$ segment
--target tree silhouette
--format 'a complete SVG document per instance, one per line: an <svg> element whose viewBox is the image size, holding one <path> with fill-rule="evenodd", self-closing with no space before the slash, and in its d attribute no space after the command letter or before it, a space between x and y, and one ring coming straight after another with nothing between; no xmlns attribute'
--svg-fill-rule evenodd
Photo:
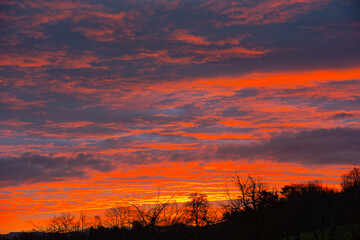
<svg viewBox="0 0 360 240"><path fill-rule="evenodd" d="M126 204L122 205L118 205L115 207L106 210L105 214L105 218L104 222L106 226L111 228L115 227L119 228L124 227L130 227L131 225L134 212L130 206Z"/></svg>
<svg viewBox="0 0 360 240"><path fill-rule="evenodd" d="M180 217L175 211L177 206L175 202L173 196L164 202L160 202L160 194L158 194L157 201L154 206L147 210L136 205L132 205L135 209L136 215L136 219L134 222L136 226L141 226L146 227L151 229L155 229L159 226L162 226L170 222L174 223Z"/></svg>
<svg viewBox="0 0 360 240"><path fill-rule="evenodd" d="M81 211L79 217L79 229L82 233L88 226L89 225L87 220L87 216Z"/></svg>
<svg viewBox="0 0 360 240"><path fill-rule="evenodd" d="M208 225L210 224L210 220L209 211L210 205L207 199L207 198L206 194L201 194L194 192L196 193L191 193L189 197L190 201L185 204L189 216L188 223L197 227Z"/></svg>
<svg viewBox="0 0 360 240"><path fill-rule="evenodd" d="M345 210L345 216L348 221L348 228L351 235L353 239L360 239L360 230L357 224L360 218L360 169L355 167L351 171L343 175L341 179L342 179L341 185L343 189L343 205L346 206L344 210Z"/></svg>
<svg viewBox="0 0 360 240"><path fill-rule="evenodd" d="M327 187L323 187L321 182L317 181L313 181L303 184L294 184L283 186L281 193L285 197L284 208L283 209L288 228L287 232L293 232L296 238L299 239L302 232L311 231L314 239L324 239L324 235L331 237L336 233L336 225L335 192Z"/></svg>
<svg viewBox="0 0 360 240"><path fill-rule="evenodd" d="M359 190L360 186L360 169L355 167L348 173L343 175L341 185L344 190L344 191L353 190Z"/></svg>
<svg viewBox="0 0 360 240"><path fill-rule="evenodd" d="M270 235L275 232L273 231L277 224L276 217L276 211L270 210L270 208L275 209L278 199L277 193L274 189L270 189L266 183L260 180L250 176L243 178L236 174L233 180L234 185L236 186L238 190L236 198L231 197L229 190L227 190L228 204L224 206L226 211L224 215L224 220L235 222L243 227L243 231L247 233L249 238L259 239L265 239L270 238Z"/></svg>

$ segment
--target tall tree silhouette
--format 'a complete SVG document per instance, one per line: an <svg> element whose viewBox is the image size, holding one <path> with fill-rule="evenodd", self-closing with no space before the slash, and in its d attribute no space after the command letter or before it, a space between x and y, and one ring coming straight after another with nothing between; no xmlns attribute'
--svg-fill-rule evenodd
<svg viewBox="0 0 360 240"><path fill-rule="evenodd" d="M343 175L341 185L344 190L344 191L353 190L359 190L360 186L360 169L355 167L348 173Z"/></svg>
<svg viewBox="0 0 360 240"><path fill-rule="evenodd" d="M259 240L264 239L268 239L276 227L277 223L274 210L278 201L278 197L277 193L274 189L270 189L266 183L260 180L250 176L243 178L236 174L232 181L238 190L237 196L233 198L227 189L228 203L225 207L226 211L224 215L224 220L235 222L244 228L244 232L249 234L248 237ZM273 210L269 209L273 208Z"/></svg>
<svg viewBox="0 0 360 240"><path fill-rule="evenodd" d="M196 193L191 193L189 197L190 201L185 204L189 217L189 223L198 227L211 224L210 223L210 217L209 213L210 205L207 199L207 198L206 194L201 194L194 192Z"/></svg>
<svg viewBox="0 0 360 240"><path fill-rule="evenodd" d="M130 227L132 222L132 220L134 213L133 209L129 205L125 204L123 205L118 205L115 207L106 210L105 214L105 218L104 222L107 227L115 227L119 228L124 227Z"/></svg>
<svg viewBox="0 0 360 240"><path fill-rule="evenodd" d="M357 224L360 218L360 168L354 167L351 171L343 175L341 185L343 189L343 205L347 207L345 207L345 214L344 218L348 219L348 225L349 231L353 239L360 239L360 230Z"/></svg>

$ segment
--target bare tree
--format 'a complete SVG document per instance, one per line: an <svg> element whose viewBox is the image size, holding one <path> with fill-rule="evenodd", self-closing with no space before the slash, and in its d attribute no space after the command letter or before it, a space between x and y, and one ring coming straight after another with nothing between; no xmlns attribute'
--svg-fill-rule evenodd
<svg viewBox="0 0 360 240"><path fill-rule="evenodd" d="M228 198L228 206L234 211L236 211L248 209L252 209L256 211L264 193L268 188L267 184L257 179L250 176L244 179L240 177L240 176L236 174L232 181L237 188L239 192L235 198L231 197L231 195L228 189L226 191Z"/></svg>
<svg viewBox="0 0 360 240"><path fill-rule="evenodd" d="M101 217L101 215L95 215L93 218L92 224L91 224L93 228L99 228L103 227L103 221Z"/></svg>
<svg viewBox="0 0 360 240"><path fill-rule="evenodd" d="M341 185L343 189L346 202L345 207L346 205L347 217L349 222L348 226L349 232L353 239L360 239L360 231L357 225L358 219L360 219L360 200L359 202L360 196L360 168L355 167L348 173L343 175Z"/></svg>
<svg viewBox="0 0 360 240"><path fill-rule="evenodd" d="M163 221L162 221L165 226L173 226L177 224L180 224L185 222L186 213L184 210L184 208L180 207L179 206L176 201L173 201L165 208L162 215Z"/></svg>
<svg viewBox="0 0 360 240"><path fill-rule="evenodd" d="M142 207L135 205L131 205L134 207L137 214L137 219L135 222L139 223L141 225L146 227L155 228L162 225L163 226L167 223L172 222L176 222L179 217L176 212L173 212L176 210L176 206L174 200L173 202L174 197L171 197L167 200L164 202L160 202L160 194L158 194L158 196L157 201L155 205L149 209L145 210L144 205Z"/></svg>
<svg viewBox="0 0 360 240"><path fill-rule="evenodd" d="M126 203L122 205L117 205L117 206L106 210L105 214L105 218L104 222L107 227L119 227L117 228L125 227L129 227L131 226L132 218L134 214L134 212L131 208L131 206Z"/></svg>
<svg viewBox="0 0 360 240"><path fill-rule="evenodd" d="M81 211L79 217L79 230L82 231L88 227L87 216L82 212L84 211Z"/></svg>
<svg viewBox="0 0 360 240"><path fill-rule="evenodd" d="M78 231L79 229L79 222L75 222L75 216L71 214L67 213L62 213L61 215L55 216L48 222L47 222L45 227L39 227L35 225L38 229L40 231L47 233L60 233L65 234L71 232Z"/></svg>
<svg viewBox="0 0 360 240"><path fill-rule="evenodd" d="M266 183L250 176L243 178L236 174L232 181L238 190L236 197L232 197L228 189L226 191L228 198L228 203L224 206L226 211L224 217L228 219L234 216L236 216L238 220L242 221L242 225L252 234L247 237L260 240L269 238L275 228L278 224L275 220L273 211L269 211L270 208L275 205L278 199L277 191L275 189L271 189Z"/></svg>
<svg viewBox="0 0 360 240"><path fill-rule="evenodd" d="M208 202L206 194L192 193L189 195L190 201L185 204L189 217L188 222L192 225L196 225L194 226L198 227L211 224L210 223L210 216L209 212L210 206L209 202Z"/></svg>
<svg viewBox="0 0 360 240"><path fill-rule="evenodd" d="M357 189L360 187L360 169L355 167L348 173L343 175L341 185L344 190Z"/></svg>

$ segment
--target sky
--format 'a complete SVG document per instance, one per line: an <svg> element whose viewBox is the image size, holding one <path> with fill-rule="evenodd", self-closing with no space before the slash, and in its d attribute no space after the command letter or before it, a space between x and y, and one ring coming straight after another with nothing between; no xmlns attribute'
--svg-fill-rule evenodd
<svg viewBox="0 0 360 240"><path fill-rule="evenodd" d="M262 179L275 186L317 179L333 187L338 187L341 175L360 162L360 2L355 0L131 0L50 1L41 0L2 0L0 6L0 233L22 230L31 227L28 221L48 217L60 212L99 211L113 206L123 199L141 203L153 199L159 191L165 196L175 195L184 201L189 193L195 191L208 194L209 200L221 200L225 198L225 187L231 187L231 178L236 172L241 176L251 175Z"/></svg>

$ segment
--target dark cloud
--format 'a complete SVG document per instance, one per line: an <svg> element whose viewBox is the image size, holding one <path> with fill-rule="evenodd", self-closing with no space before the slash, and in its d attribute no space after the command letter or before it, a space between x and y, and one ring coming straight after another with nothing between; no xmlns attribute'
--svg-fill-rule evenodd
<svg viewBox="0 0 360 240"><path fill-rule="evenodd" d="M248 111L242 110L236 107L229 107L223 111L222 114L225 117L241 117L249 115L251 113Z"/></svg>
<svg viewBox="0 0 360 240"><path fill-rule="evenodd" d="M249 128L233 127L228 127L221 125L210 125L208 126L199 126L188 128L184 128L183 131L191 133L248 133L254 130L253 128Z"/></svg>
<svg viewBox="0 0 360 240"><path fill-rule="evenodd" d="M101 149L125 148L141 148L140 144L155 144L161 143L168 144L172 143L181 144L196 143L198 139L191 137L184 137L179 135L169 134L160 134L153 133L149 134L135 134L124 137L116 138L109 138L105 140L91 144L91 146L96 147L101 147ZM149 151L146 147L145 150Z"/></svg>
<svg viewBox="0 0 360 240"><path fill-rule="evenodd" d="M255 97L259 94L259 90L255 88L245 88L239 91L236 91L236 92L235 96L240 98Z"/></svg>
<svg viewBox="0 0 360 240"><path fill-rule="evenodd" d="M360 159L360 129L352 128L337 128L335 129L319 129L308 131L303 131L291 134L284 134L271 138L267 141L249 146L250 145L225 145L218 148L217 154L219 158L244 159L254 160L257 159L274 160L280 162L292 162L312 165L315 164L349 164L358 163Z"/></svg>
<svg viewBox="0 0 360 240"><path fill-rule="evenodd" d="M353 117L353 115L348 113L339 113L335 115L334 114L333 119L345 119Z"/></svg>
<svg viewBox="0 0 360 240"><path fill-rule="evenodd" d="M88 176L88 171L92 170L104 172L112 170L113 166L111 161L98 155L86 154L81 153L73 157L65 157L46 155L42 155L29 153L25 153L18 157L0 157L0 186L13 185L24 183L49 182L73 178L82 178Z"/></svg>

